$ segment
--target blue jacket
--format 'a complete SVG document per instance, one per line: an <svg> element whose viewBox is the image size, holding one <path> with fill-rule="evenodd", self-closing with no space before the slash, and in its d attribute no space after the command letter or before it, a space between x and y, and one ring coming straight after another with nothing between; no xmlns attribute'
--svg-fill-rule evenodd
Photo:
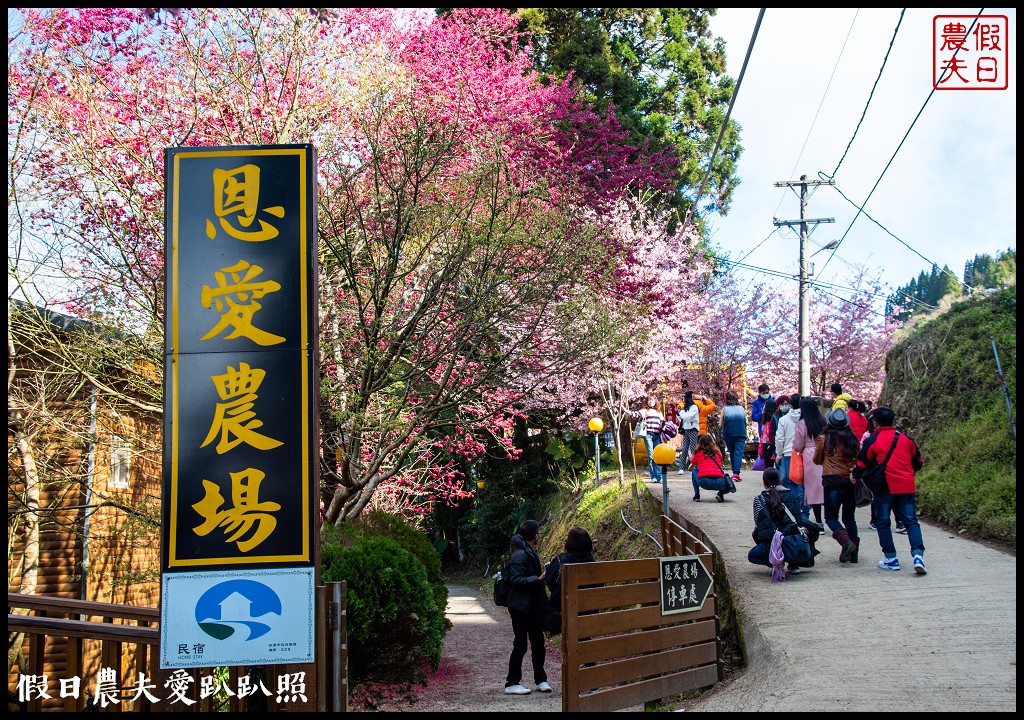
<svg viewBox="0 0 1024 720"><path fill-rule="evenodd" d="M764 405L768 401L764 399L763 400L759 394L754 400L751 407L751 418L753 421L758 423L759 430L759 434L764 422L763 411ZM773 396L769 394L768 400L775 400Z"/></svg>
<svg viewBox="0 0 1024 720"><path fill-rule="evenodd" d="M747 436L747 424L746 413L743 407L739 405L726 405L723 411L722 426L722 438L738 438Z"/></svg>

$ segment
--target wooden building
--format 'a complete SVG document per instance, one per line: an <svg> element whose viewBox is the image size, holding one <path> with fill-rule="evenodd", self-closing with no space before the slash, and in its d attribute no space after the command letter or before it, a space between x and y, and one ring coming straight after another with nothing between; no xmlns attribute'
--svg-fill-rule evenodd
<svg viewBox="0 0 1024 720"><path fill-rule="evenodd" d="M150 364L123 359L131 345L92 323L14 302L9 308L8 453L8 591L156 608L159 598L161 455L160 372ZM52 683L65 676L67 647L56 641L46 649L45 669ZM99 650L86 645L84 651L82 689L92 687L99 669ZM9 689L16 688L18 668L14 663L9 669Z"/></svg>

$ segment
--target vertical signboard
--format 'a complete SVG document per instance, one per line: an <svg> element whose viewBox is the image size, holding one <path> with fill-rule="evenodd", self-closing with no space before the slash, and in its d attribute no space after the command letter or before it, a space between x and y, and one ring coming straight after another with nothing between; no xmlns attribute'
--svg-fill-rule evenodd
<svg viewBox="0 0 1024 720"><path fill-rule="evenodd" d="M163 489L161 666L170 668L267 662L269 641L309 637L309 646L289 653L280 662L312 662L312 606L315 581L318 498L316 325L316 208L315 153L311 144L232 147L171 148L166 151L166 323ZM293 590L309 587L308 603Z"/></svg>

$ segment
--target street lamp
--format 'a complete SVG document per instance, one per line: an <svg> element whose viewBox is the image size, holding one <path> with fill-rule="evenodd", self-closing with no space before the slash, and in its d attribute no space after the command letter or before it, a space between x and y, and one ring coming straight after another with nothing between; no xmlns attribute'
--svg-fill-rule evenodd
<svg viewBox="0 0 1024 720"><path fill-rule="evenodd" d="M818 250L811 254L810 258L811 257L825 250L832 250L838 247L840 241L834 240L819 248Z"/></svg>
<svg viewBox="0 0 1024 720"><path fill-rule="evenodd" d="M653 460L655 464L661 466L662 470L663 506L663 515L668 516L668 497L669 493L668 484L668 467L674 463L676 456L676 451L669 443L661 443L654 448L653 453Z"/></svg>
<svg viewBox="0 0 1024 720"><path fill-rule="evenodd" d="M600 458L599 435L605 426L600 418L596 417L590 420L588 424L590 431L594 433L596 483L600 485Z"/></svg>

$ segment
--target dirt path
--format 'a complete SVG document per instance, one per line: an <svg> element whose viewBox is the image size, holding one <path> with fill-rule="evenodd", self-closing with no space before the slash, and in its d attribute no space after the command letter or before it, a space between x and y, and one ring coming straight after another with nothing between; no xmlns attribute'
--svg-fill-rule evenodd
<svg viewBox="0 0 1024 720"><path fill-rule="evenodd" d="M504 684L513 635L509 615L505 609L496 607L491 600L469 586L449 584L448 617L454 625L446 635L442 659L437 673L432 676L427 687L417 687L413 702L392 701L381 705L379 710L397 712L407 711L422 712L469 711L485 713L500 712L561 712L561 650L557 638L548 640L545 668L554 692L545 694L536 691L526 696L504 695ZM530 657L528 653L524 663L524 680L532 680Z"/></svg>

